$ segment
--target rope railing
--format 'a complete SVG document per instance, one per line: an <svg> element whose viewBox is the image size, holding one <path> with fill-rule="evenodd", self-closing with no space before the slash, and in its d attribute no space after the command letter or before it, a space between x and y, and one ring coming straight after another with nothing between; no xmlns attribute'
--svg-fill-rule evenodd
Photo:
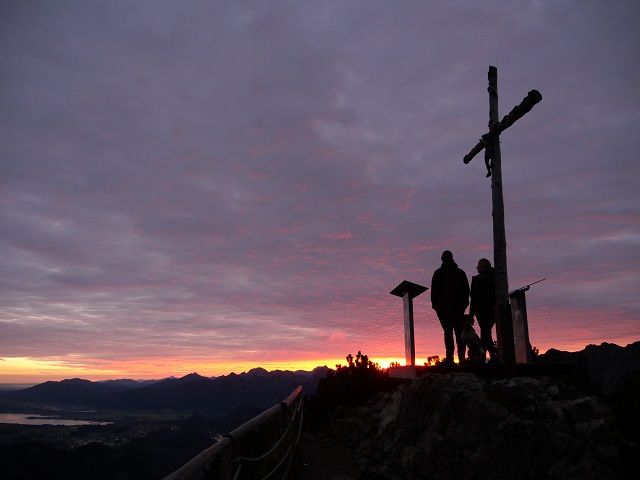
<svg viewBox="0 0 640 480"><path fill-rule="evenodd" d="M267 480L273 478L286 479L290 469L293 457L293 448L298 444L302 428L303 415L301 389L300 385L286 399L270 408L228 433L219 441L199 454L182 467L162 480ZM286 461L286 469L281 471ZM280 472L280 476L274 477Z"/></svg>

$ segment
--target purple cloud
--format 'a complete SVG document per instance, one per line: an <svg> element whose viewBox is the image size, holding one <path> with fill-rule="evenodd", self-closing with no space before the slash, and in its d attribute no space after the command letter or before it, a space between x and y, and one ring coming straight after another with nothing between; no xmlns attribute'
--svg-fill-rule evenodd
<svg viewBox="0 0 640 480"><path fill-rule="evenodd" d="M547 277L528 294L531 342L542 350L604 342L629 343L639 338L640 203L637 124L640 119L640 65L635 58L640 41L634 22L640 7L622 2L602 4L525 2L511 5L459 1L447 5L325 2L311 5L293 1L209 3L65 1L35 8L24 2L5 2L0 9L0 189L3 273L0 279L0 350L5 358L25 357L86 365L165 356L196 365L243 359L257 362L340 358L361 349L371 357L403 357L401 306L388 292L404 278L428 286L443 249L452 250L458 263L470 276L479 257L492 258L491 191L481 154L467 166L461 160L488 127L487 66L498 66L501 116L535 88L543 94L542 103L502 135L505 208L511 289ZM426 296L416 299L416 334L419 356L442 354L442 333Z"/></svg>

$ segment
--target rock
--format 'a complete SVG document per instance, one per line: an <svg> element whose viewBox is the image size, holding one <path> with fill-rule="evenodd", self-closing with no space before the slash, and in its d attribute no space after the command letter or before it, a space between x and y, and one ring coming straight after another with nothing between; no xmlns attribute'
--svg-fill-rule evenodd
<svg viewBox="0 0 640 480"><path fill-rule="evenodd" d="M612 412L600 399L582 395L553 378L517 378L488 382L471 373L450 373L446 374L427 374L399 387L390 394L382 394L358 409L340 408L334 412L323 434L328 441L344 445L366 472L362 478L379 480L464 479L469 478L498 480L515 478L524 479L618 479L630 478L622 466L620 441L612 427L616 420Z"/></svg>

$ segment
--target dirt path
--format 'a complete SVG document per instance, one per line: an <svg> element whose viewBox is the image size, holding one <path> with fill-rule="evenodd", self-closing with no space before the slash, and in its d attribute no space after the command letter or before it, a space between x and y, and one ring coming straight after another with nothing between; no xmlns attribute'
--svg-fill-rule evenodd
<svg viewBox="0 0 640 480"><path fill-rule="evenodd" d="M358 480L361 471L354 465L349 457L344 451L337 449L333 449L319 441L315 435L308 434L304 434L299 443L301 462L298 467L297 476L293 477L296 480Z"/></svg>

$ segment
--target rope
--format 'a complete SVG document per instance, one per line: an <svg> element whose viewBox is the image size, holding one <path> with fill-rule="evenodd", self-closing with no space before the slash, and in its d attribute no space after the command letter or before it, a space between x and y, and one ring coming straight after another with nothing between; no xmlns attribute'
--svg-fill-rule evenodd
<svg viewBox="0 0 640 480"><path fill-rule="evenodd" d="M283 433L270 450L259 456L254 458L242 457L238 457L232 460L232 463L238 464L238 467L233 478L236 480L239 478L243 464L256 463L264 460L273 454L288 436L291 431L293 424L299 416L297 432L295 432L295 440L291 441L286 452L276 466L264 477L260 480L267 480L273 476L282 466L288 458L288 462L284 473L282 479L286 479L290 469L293 458L292 449L299 444L301 436L304 414L302 397L299 398L286 427Z"/></svg>
<svg viewBox="0 0 640 480"><path fill-rule="evenodd" d="M271 455L277 448L282 442L285 438L290 429L291 425L290 423L285 430L283 434L274 446L267 452L258 457L251 458L245 457L238 457L233 460L234 463L255 463L260 461Z"/></svg>

